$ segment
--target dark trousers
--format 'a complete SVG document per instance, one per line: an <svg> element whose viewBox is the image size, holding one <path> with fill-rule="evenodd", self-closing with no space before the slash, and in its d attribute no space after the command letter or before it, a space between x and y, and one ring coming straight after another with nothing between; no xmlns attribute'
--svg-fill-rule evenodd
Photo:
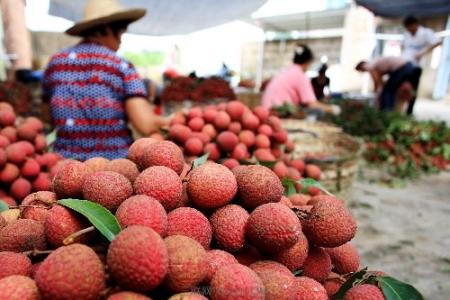
<svg viewBox="0 0 450 300"><path fill-rule="evenodd" d="M407 114L410 115L412 115L416 99L416 95L420 81L422 70L421 68L416 66L414 71L411 77L411 79L410 81L413 87L415 92L414 97L409 103L407 110Z"/></svg>
<svg viewBox="0 0 450 300"><path fill-rule="evenodd" d="M380 110L385 111L389 111L395 109L396 95L397 91L401 84L406 81L410 81L413 76L415 72L416 67L411 63L407 63L401 67L390 74L389 78L384 86L380 96Z"/></svg>

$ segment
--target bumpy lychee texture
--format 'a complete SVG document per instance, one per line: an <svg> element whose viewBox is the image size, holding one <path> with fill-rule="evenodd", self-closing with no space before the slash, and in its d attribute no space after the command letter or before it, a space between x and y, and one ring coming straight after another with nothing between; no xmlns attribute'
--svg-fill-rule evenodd
<svg viewBox="0 0 450 300"><path fill-rule="evenodd" d="M154 166L164 166L169 168L175 171L178 175L182 172L184 164L184 159L183 154L181 150L177 145L172 142L166 141L158 141L160 142L153 143L148 146L141 159L138 163L143 169Z"/></svg>
<svg viewBox="0 0 450 300"><path fill-rule="evenodd" d="M57 197L55 193L48 191L40 191L31 194L24 198L22 202L21 211L22 218L35 220L44 223L49 213L49 210L53 204L57 201Z"/></svg>
<svg viewBox="0 0 450 300"><path fill-rule="evenodd" d="M360 263L360 259L359 254L355 246L350 243L345 244L335 248L329 248L325 249L330 256L332 261L335 272L339 274L346 274L352 272L356 272L359 268Z"/></svg>
<svg viewBox="0 0 450 300"><path fill-rule="evenodd" d="M0 279L10 276L15 275L20 275L27 276L31 275L31 265L32 267L31 261L28 257L22 254L13 252L3 251L5 252L0 252Z"/></svg>
<svg viewBox="0 0 450 300"><path fill-rule="evenodd" d="M344 297L344 300L383 300L385 299L382 292L381 291L377 286L368 284L361 284L363 285L358 285L353 287L347 291Z"/></svg>
<svg viewBox="0 0 450 300"><path fill-rule="evenodd" d="M278 252L273 255L273 259L278 262L284 265L289 269L293 271L299 270L303 265L308 255L308 248L309 250L308 242L306 238L303 233L301 233L296 243L292 246L288 248L282 250Z"/></svg>
<svg viewBox="0 0 450 300"><path fill-rule="evenodd" d="M320 283L313 279L308 277L303 276L296 278L297 282L297 293L296 295L298 300L328 300L328 296L326 291L324 287Z"/></svg>
<svg viewBox="0 0 450 300"><path fill-rule="evenodd" d="M182 293L176 294L170 297L168 300L207 300L209 299L200 294L192 292L184 292L186 293Z"/></svg>
<svg viewBox="0 0 450 300"><path fill-rule="evenodd" d="M330 257L326 251L321 248L311 248L305 261L303 265L303 275L315 279L316 281L323 282L327 278L331 271L332 267L331 261Z"/></svg>
<svg viewBox="0 0 450 300"><path fill-rule="evenodd" d="M44 225L38 221L26 219L19 219L3 227L0 231L0 251L22 252L36 249L41 250L46 250L46 242L44 230Z"/></svg>
<svg viewBox="0 0 450 300"><path fill-rule="evenodd" d="M222 250L214 249L215 250L210 250L206 252L207 266L208 270L204 280L205 283L209 283L212 279L217 270L224 266L238 263L237 259L231 254L227 252Z"/></svg>
<svg viewBox="0 0 450 300"><path fill-rule="evenodd" d="M127 291L123 291L121 292L115 293L111 295L106 299L109 300L150 300L152 299L144 295L138 293Z"/></svg>
<svg viewBox="0 0 450 300"><path fill-rule="evenodd" d="M80 162L76 161L69 161L71 162L64 163L59 169L53 181L53 190L57 195L59 199L68 198L77 198L82 196L83 185L85 177L91 172L89 168L84 164Z"/></svg>
<svg viewBox="0 0 450 300"><path fill-rule="evenodd" d="M25 276L19 275L14 275L0 279L0 299L3 300L40 300L40 294L35 282L30 278Z"/></svg>

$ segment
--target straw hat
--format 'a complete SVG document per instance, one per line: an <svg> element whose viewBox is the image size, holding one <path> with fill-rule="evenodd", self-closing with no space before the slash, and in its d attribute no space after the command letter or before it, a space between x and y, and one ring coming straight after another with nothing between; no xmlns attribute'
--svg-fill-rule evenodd
<svg viewBox="0 0 450 300"><path fill-rule="evenodd" d="M66 31L67 34L75 36L79 36L84 31L99 25L106 24L118 21L126 21L133 22L141 18L146 14L146 10L138 8L132 9L126 9L119 4L117 0L88 0L84 10L84 18Z"/></svg>

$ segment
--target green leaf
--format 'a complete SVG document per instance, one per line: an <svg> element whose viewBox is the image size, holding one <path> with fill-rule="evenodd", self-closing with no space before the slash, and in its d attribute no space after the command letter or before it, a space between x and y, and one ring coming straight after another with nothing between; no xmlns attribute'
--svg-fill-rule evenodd
<svg viewBox="0 0 450 300"><path fill-rule="evenodd" d="M87 200L71 199L63 199L58 201L58 204L62 205L75 211L81 214L87 218L91 222L93 226L97 229L111 242L115 237L121 230L120 226L117 220L113 214L108 210L102 206L96 203Z"/></svg>
<svg viewBox="0 0 450 300"><path fill-rule="evenodd" d="M365 276L367 272L367 267L355 273L348 279L344 282L339 290L335 295L332 300L338 300L343 299L344 296L347 291L354 286L354 284L362 280Z"/></svg>
<svg viewBox="0 0 450 300"><path fill-rule="evenodd" d="M275 165L276 161L258 161L257 164L264 166L268 168L272 168Z"/></svg>
<svg viewBox="0 0 450 300"><path fill-rule="evenodd" d="M332 194L325 189L322 184L311 178L303 178L305 179L301 179L297 182L300 183L302 186L302 193L308 193L309 186L310 187L315 187L319 189L328 195L333 196L333 194Z"/></svg>
<svg viewBox="0 0 450 300"><path fill-rule="evenodd" d="M53 131L46 136L47 144L49 146L53 145L56 140L57 136L57 129L54 129Z"/></svg>
<svg viewBox="0 0 450 300"><path fill-rule="evenodd" d="M200 157L196 159L192 162L192 169L194 169L200 166L205 163L208 159L209 155L209 152Z"/></svg>
<svg viewBox="0 0 450 300"><path fill-rule="evenodd" d="M289 196L297 193L295 186L296 182L293 180L289 178L283 178L282 181L281 181L284 188L284 194L285 196Z"/></svg>
<svg viewBox="0 0 450 300"><path fill-rule="evenodd" d="M378 282L379 282L384 295L387 300L422 300L424 299L420 292L411 285L408 284L391 277L386 276L382 276L378 278Z"/></svg>
<svg viewBox="0 0 450 300"><path fill-rule="evenodd" d="M2 200L0 200L0 212L2 212L8 210L9 208L8 204Z"/></svg>

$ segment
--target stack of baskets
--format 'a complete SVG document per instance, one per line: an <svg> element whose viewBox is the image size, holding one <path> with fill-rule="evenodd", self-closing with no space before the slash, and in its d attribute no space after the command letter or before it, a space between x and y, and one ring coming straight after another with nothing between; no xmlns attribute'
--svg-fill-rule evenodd
<svg viewBox="0 0 450 300"><path fill-rule="evenodd" d="M303 159L307 162L319 165L322 171L321 183L331 192L342 192L347 190L352 184L358 172L358 166L361 156L363 143L358 139L342 132L342 129L333 125L322 122L309 122L304 120L290 119L285 119L281 121L283 126L288 132L289 138L295 142L295 149L293 153L294 158L299 158Z"/></svg>

